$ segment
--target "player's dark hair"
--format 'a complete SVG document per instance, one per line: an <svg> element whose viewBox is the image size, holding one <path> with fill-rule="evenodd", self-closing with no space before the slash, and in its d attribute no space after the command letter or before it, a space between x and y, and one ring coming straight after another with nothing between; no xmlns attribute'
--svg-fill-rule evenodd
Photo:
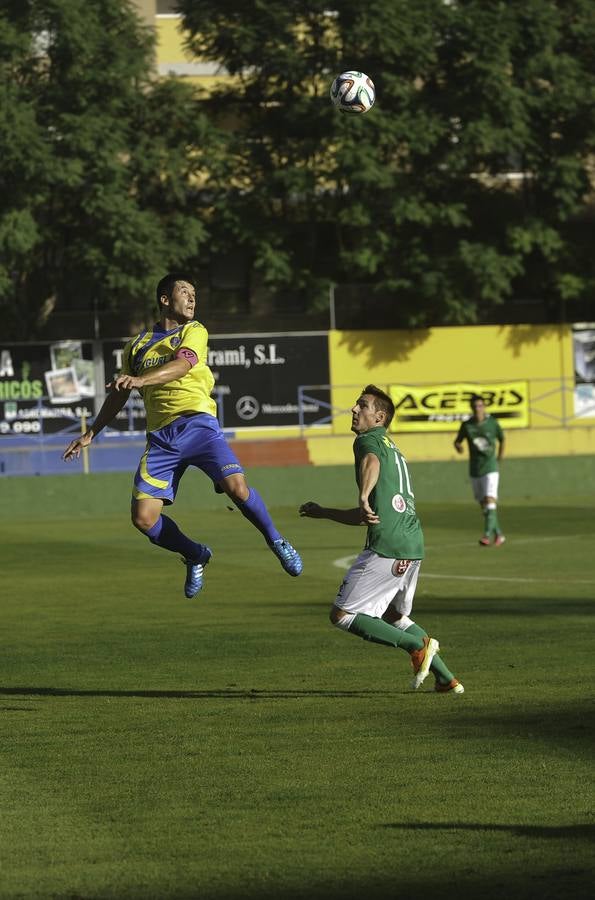
<svg viewBox="0 0 595 900"><path fill-rule="evenodd" d="M482 395L475 393L473 394L472 394L470 398L469 405L472 407L478 401L485 403L485 401Z"/></svg>
<svg viewBox="0 0 595 900"><path fill-rule="evenodd" d="M375 400L375 408L385 414L385 418L384 427L388 428L395 414L395 407L393 402L389 395L374 385L370 384L363 388L362 394L368 394L374 396Z"/></svg>
<svg viewBox="0 0 595 900"><path fill-rule="evenodd" d="M180 272L169 272L158 282L156 290L156 300L160 313L161 311L161 297L165 295L169 298L171 298L176 282L181 281L185 281L194 286L195 286L194 280L188 273Z"/></svg>

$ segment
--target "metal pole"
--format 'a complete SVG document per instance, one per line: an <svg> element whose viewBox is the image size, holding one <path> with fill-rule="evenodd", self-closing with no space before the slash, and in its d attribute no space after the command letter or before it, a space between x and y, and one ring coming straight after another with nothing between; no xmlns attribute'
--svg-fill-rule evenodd
<svg viewBox="0 0 595 900"><path fill-rule="evenodd" d="M103 345L100 339L100 325L98 312L97 299L93 298L93 315L94 337L92 344L94 371L94 380L95 390L93 400L93 407L94 415L97 415L105 397L105 369L103 353Z"/></svg>
<svg viewBox="0 0 595 900"><path fill-rule="evenodd" d="M82 451L83 471L84 474L89 474L89 452L88 447L83 447ZM85 433L87 429L87 420L84 412L81 417L81 436Z"/></svg>

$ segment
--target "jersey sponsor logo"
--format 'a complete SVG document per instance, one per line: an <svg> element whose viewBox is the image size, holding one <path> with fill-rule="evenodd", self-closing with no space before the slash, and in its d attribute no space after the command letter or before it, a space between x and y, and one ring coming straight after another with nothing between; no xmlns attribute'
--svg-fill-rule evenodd
<svg viewBox="0 0 595 900"><path fill-rule="evenodd" d="M396 512L400 513L404 513L407 509L407 505L404 497L400 494L395 494L392 499L392 505Z"/></svg>
<svg viewBox="0 0 595 900"><path fill-rule="evenodd" d="M238 463L231 463L225 465L221 467L221 473L228 473L228 470L241 470L242 466Z"/></svg>
<svg viewBox="0 0 595 900"><path fill-rule="evenodd" d="M142 363L141 368L144 369L158 367L162 366L173 358L171 354L154 357L145 358Z"/></svg>
<svg viewBox="0 0 595 900"><path fill-rule="evenodd" d="M508 428L529 428L529 386L527 381L506 381L508 382L474 384L470 383L459 383L424 385L412 385L392 384L388 389L396 411L395 419L389 430L396 432L427 431L453 431L455 426L471 417L470 401L473 394L478 394L484 399L486 411Z"/></svg>
<svg viewBox="0 0 595 900"><path fill-rule="evenodd" d="M395 560L392 567L392 572L395 577L402 577L406 573L409 568L411 564L411 560Z"/></svg>
<svg viewBox="0 0 595 900"><path fill-rule="evenodd" d="M492 445L489 440L485 437L480 435L473 438L473 443L478 451L484 453L492 448Z"/></svg>

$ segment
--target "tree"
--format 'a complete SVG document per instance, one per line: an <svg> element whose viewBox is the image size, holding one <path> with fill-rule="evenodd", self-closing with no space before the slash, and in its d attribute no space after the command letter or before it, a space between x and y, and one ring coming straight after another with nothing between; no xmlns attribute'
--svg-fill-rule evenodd
<svg viewBox="0 0 595 900"><path fill-rule="evenodd" d="M190 47L199 57L224 63L232 78L201 103L225 137L210 167L210 197L213 203L212 240L219 248L245 247L270 288L298 291L315 303L331 282L365 282L378 297L370 315L387 303L397 307L396 321L403 325L474 322L511 297L539 298L550 305L593 295L595 269L583 223L592 220L589 172L595 133L595 10L590 0L429 0L378 0L373 4L320 0L200 0L179 0ZM374 79L379 97L375 109L364 116L346 117L332 110L326 96L333 74L348 68L362 69Z"/></svg>
<svg viewBox="0 0 595 900"><path fill-rule="evenodd" d="M173 80L153 81L153 35L141 25L131 5L125 0L4 0L0 12L0 151L3 162L0 178L0 294L3 304L3 337L43 335L45 324L62 311L97 304L100 310L120 310L126 315L118 330L125 333L131 323L148 317L156 281L168 266L182 267L197 256L208 234L201 219L196 189L189 182L189 167L194 171L202 151L187 148L208 147L208 122L197 110L191 89Z"/></svg>

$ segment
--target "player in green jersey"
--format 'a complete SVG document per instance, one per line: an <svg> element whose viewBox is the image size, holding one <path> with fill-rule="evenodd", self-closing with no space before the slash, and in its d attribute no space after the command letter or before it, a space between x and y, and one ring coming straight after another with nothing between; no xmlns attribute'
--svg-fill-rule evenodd
<svg viewBox="0 0 595 900"><path fill-rule="evenodd" d="M497 420L486 412L484 399L479 395L473 395L470 402L473 415L461 424L454 446L458 453L464 453L463 444L466 440L469 450L469 472L474 496L482 508L484 519L484 532L479 541L480 545L486 547L491 545L500 546L506 541L501 530L497 513L499 470L498 461L502 459L504 448L504 435L501 427Z"/></svg>
<svg viewBox="0 0 595 900"><path fill-rule="evenodd" d="M439 643L410 618L424 547L422 527L416 512L410 474L405 460L386 432L396 410L390 397L374 385L367 385L352 409L352 430L356 435L354 443L355 475L359 491L359 505L351 509L326 508L312 501L304 502L299 511L301 516L329 520L348 525L367 525L367 537L365 547L343 580L331 610L330 619L334 625L366 640L403 649L410 654L414 675L411 687L417 690L431 670L435 678L435 689L441 693L464 693L464 688L438 655Z"/></svg>

